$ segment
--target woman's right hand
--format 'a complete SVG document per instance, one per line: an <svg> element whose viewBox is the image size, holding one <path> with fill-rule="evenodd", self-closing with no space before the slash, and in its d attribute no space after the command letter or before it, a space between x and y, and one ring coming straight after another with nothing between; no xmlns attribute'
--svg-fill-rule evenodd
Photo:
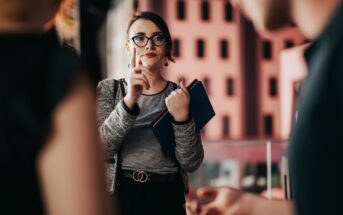
<svg viewBox="0 0 343 215"><path fill-rule="evenodd" d="M128 74L127 79L128 88L126 96L124 97L124 101L127 106L131 109L133 108L139 97L142 94L143 88L148 89L150 88L149 82L146 76L147 69L143 67L140 59L141 58L136 56L136 49L134 48L132 53L131 56L130 70Z"/></svg>

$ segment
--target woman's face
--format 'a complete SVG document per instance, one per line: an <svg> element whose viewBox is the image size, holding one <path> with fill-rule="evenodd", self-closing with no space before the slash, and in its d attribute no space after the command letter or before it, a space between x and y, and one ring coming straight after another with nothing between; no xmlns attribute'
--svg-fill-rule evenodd
<svg viewBox="0 0 343 215"><path fill-rule="evenodd" d="M127 46L130 56L133 52L133 49L136 49L136 59L139 58L143 66L149 69L153 70L157 70L161 67L164 62L164 59L166 55L166 45L165 38L161 31L152 21L145 19L137 19L131 26L128 33L129 40ZM146 42L147 38L145 37L151 38Z"/></svg>

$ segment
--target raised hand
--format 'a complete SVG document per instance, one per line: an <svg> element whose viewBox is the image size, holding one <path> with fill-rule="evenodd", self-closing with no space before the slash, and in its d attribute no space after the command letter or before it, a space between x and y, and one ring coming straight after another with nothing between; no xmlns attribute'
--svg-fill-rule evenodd
<svg viewBox="0 0 343 215"><path fill-rule="evenodd" d="M149 71L144 67L143 68L142 63L140 57L136 55L136 50L134 47L132 53L131 51L130 70L127 77L128 88L127 93L124 99L125 104L130 108L134 108L133 107L139 97L142 93L143 89L149 89L150 85L146 75Z"/></svg>

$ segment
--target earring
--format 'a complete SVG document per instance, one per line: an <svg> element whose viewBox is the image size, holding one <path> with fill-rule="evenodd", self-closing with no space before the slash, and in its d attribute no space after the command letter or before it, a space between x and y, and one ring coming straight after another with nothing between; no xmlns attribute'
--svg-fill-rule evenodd
<svg viewBox="0 0 343 215"><path fill-rule="evenodd" d="M165 58L165 64L164 64L167 68L168 64L168 58Z"/></svg>

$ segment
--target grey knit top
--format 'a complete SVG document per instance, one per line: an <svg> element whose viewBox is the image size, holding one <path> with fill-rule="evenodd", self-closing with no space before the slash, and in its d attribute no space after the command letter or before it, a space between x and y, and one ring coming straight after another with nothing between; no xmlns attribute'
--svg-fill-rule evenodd
<svg viewBox="0 0 343 215"><path fill-rule="evenodd" d="M161 147L152 130L150 127L150 123L166 108L165 99L173 89L173 84L169 82L168 83L165 88L160 92L153 95L145 95L143 94L138 98L137 103L140 108L140 111L134 123L128 131L123 140L121 148L121 168L128 170L142 170L154 173L158 173L162 174L167 173L174 173L178 171L178 167L177 164L163 154Z"/></svg>
<svg viewBox="0 0 343 215"><path fill-rule="evenodd" d="M177 164L164 156L156 139L148 128L149 121L158 115L159 111L165 108L164 99L172 90L172 85L170 81L167 86L163 91L156 95L141 95L133 111L128 109L123 102L123 95L118 84L114 85L114 81L119 82L113 79L107 79L99 82L97 89L97 95L99 126L100 136L104 144L106 160L111 160L115 162L106 162L106 169L108 190L112 193L115 188L115 178L118 166L117 160L119 148L121 152L122 164L120 168L136 170L144 170L161 174L171 172L180 171L183 177L186 193L188 190L188 178L186 172L193 172L199 167L204 157L203 147L201 141L200 135L195 132L195 126L193 118L184 123L173 123L175 139L175 155ZM155 102L155 105L150 104L148 101ZM136 140L139 135L142 140ZM160 160L153 160L154 156Z"/></svg>

